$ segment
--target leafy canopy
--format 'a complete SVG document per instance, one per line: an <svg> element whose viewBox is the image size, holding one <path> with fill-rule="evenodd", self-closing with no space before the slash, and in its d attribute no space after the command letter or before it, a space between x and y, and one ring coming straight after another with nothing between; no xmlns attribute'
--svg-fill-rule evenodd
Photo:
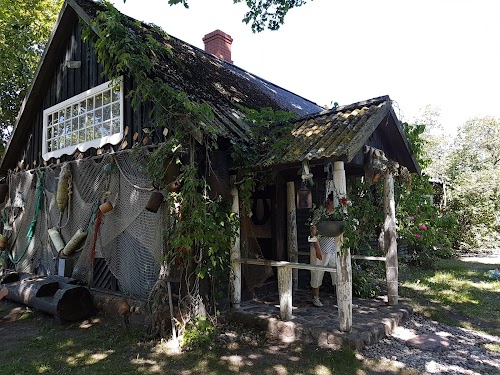
<svg viewBox="0 0 500 375"><path fill-rule="evenodd" d="M233 0L234 4L245 1L245 2L249 9L247 13L245 13L243 20L246 24L250 24L253 32L260 32L267 28L271 30L278 30L283 23L286 15L290 9L304 5L308 1L304 0ZM188 0L168 0L169 5L182 4L185 8L189 8Z"/></svg>
<svg viewBox="0 0 500 375"><path fill-rule="evenodd" d="M63 0L0 0L0 130L5 137L8 133L8 129L13 127L22 102L49 37L57 16L62 4Z"/></svg>

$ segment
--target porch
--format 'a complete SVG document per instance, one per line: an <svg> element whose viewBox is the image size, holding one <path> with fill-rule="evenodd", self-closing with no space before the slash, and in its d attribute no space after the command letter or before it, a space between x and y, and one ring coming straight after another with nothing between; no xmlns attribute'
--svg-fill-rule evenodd
<svg viewBox="0 0 500 375"><path fill-rule="evenodd" d="M238 324L256 328L266 331L267 337L289 343L297 341L326 348L337 349L344 347L348 347L360 350L366 346L374 344L388 335L400 324L412 315L412 307L402 303L392 306L387 303L387 297L383 296L367 299L353 297L352 320L352 330L348 333L339 331L339 318L336 293L322 291L321 299L324 305L321 309L312 305L310 290L300 289L293 292L292 318L286 322L280 318L280 300L277 283L270 283L256 291L256 297L243 296L239 309L233 309L225 315L227 319Z"/></svg>

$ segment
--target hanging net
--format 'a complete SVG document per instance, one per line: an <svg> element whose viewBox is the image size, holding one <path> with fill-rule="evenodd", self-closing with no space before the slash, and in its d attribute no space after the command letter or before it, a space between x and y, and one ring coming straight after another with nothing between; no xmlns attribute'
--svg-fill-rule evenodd
<svg viewBox="0 0 500 375"><path fill-rule="evenodd" d="M37 181L43 175L38 172L21 172L9 175L9 195L3 208L4 232L10 235L9 250L17 271L41 274L55 274L58 254L48 234L49 229L56 228L66 244L78 230L89 232L84 241L72 256L74 262L73 277L92 285L94 259L99 258L104 259L112 275L116 278L120 292L145 299L155 283L160 267L162 251L162 215L144 210L152 190L151 183L145 168L145 156L137 152L125 152L118 155L106 155L98 160L88 159L71 162L46 169L43 178L43 199L41 209L36 215ZM56 198L60 176L64 178L70 178L67 190L61 189L68 193L67 205L61 209L61 199ZM106 199L114 208L103 216L95 236L96 216L99 205ZM30 242L27 234L35 216L36 225ZM95 254L90 252L95 248Z"/></svg>
<svg viewBox="0 0 500 375"><path fill-rule="evenodd" d="M253 231L250 217L244 215L241 219L241 254L243 258L260 259L264 259L261 248ZM266 280L273 275L272 266L266 266L246 264L242 264L242 276L247 288L252 291L256 288L262 287Z"/></svg>

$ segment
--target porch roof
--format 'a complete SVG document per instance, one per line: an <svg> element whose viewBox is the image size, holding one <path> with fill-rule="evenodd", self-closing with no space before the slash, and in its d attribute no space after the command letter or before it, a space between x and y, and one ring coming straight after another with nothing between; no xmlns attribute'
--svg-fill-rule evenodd
<svg viewBox="0 0 500 375"><path fill-rule="evenodd" d="M387 96L381 96L372 99L338 107L303 117L295 121L295 125L292 131L285 140L279 140L280 147L273 147L261 160L259 164L265 166L274 166L294 163L304 160L313 160L326 159L341 160L349 163L368 141L374 132L379 132L381 137L385 142L387 156L407 167L411 172L419 172L419 166L411 152L404 132L392 108L391 99Z"/></svg>

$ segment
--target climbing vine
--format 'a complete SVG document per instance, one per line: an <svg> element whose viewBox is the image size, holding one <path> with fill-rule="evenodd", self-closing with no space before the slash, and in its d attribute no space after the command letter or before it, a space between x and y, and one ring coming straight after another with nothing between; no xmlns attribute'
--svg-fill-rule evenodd
<svg viewBox="0 0 500 375"><path fill-rule="evenodd" d="M169 220L164 229L165 239L164 265L184 269L186 278L187 294L183 307L199 312L200 298L203 305L208 301L200 296L199 281L209 279L212 285L224 285L229 279L229 251L237 234L239 221L237 215L230 212L230 205L221 199L211 199L208 193L209 188L201 170L197 156L201 147L212 150L217 148L217 131L210 123L214 116L208 104L191 101L186 93L177 91L162 79L164 64L182 64L176 57L171 47L168 36L158 27L134 21L123 15L106 1L100 1L101 7L91 25L83 24L83 38L92 45L105 75L116 81L123 76L131 79L133 86L126 94L134 110L138 111L147 103L154 109L148 112L148 120L151 125L150 131L158 135L162 134L164 142L157 144L149 155L145 167L156 189L165 189L165 163L174 161L180 165L180 174L176 180L181 183L179 191L169 191L165 199L170 211ZM251 131L249 142L234 143L230 152L234 166L241 168L257 165L260 156L272 149L284 146L283 142L290 142L285 135L290 133L294 114L268 108L258 111L240 107L245 116L244 121L250 125ZM240 175L240 187L242 202L242 213L249 214L251 195L258 177L253 173ZM166 298L165 283L160 279L151 294L158 301ZM153 322L152 331L164 334L165 322ZM154 314L156 320L165 314ZM159 306L163 304L153 302L150 306ZM191 318L197 314L187 313ZM184 327L188 324L189 318L184 323Z"/></svg>
<svg viewBox="0 0 500 375"><path fill-rule="evenodd" d="M237 216L231 213L228 204L219 199L209 199L207 182L200 171L195 138L208 149L217 148L217 133L209 124L214 115L207 104L192 102L186 93L177 91L161 78L161 64L180 64L168 43L168 36L158 27L130 20L107 2L100 1L101 9L94 19L92 25L83 24L83 38L92 45L103 68L103 74L115 80L122 76L132 78L133 88L126 93L134 110L138 110L147 102L155 109L148 113L152 126L151 130L168 138L150 153L145 168L157 190L165 188L166 161L174 159L182 166L177 180L181 183L180 191L170 191L165 199L171 214L165 229L165 240L164 265L182 269L187 283L187 295L180 309L187 311L184 326L196 313L190 313L203 304L210 302L200 297L199 279L207 279L214 285L223 285L217 277L223 274L224 280L228 280L229 251L237 232ZM153 314L152 331L165 335L164 314ZM153 300L167 299L165 283L159 279L152 292ZM162 305L153 301L150 306ZM162 271L160 277L166 276Z"/></svg>

